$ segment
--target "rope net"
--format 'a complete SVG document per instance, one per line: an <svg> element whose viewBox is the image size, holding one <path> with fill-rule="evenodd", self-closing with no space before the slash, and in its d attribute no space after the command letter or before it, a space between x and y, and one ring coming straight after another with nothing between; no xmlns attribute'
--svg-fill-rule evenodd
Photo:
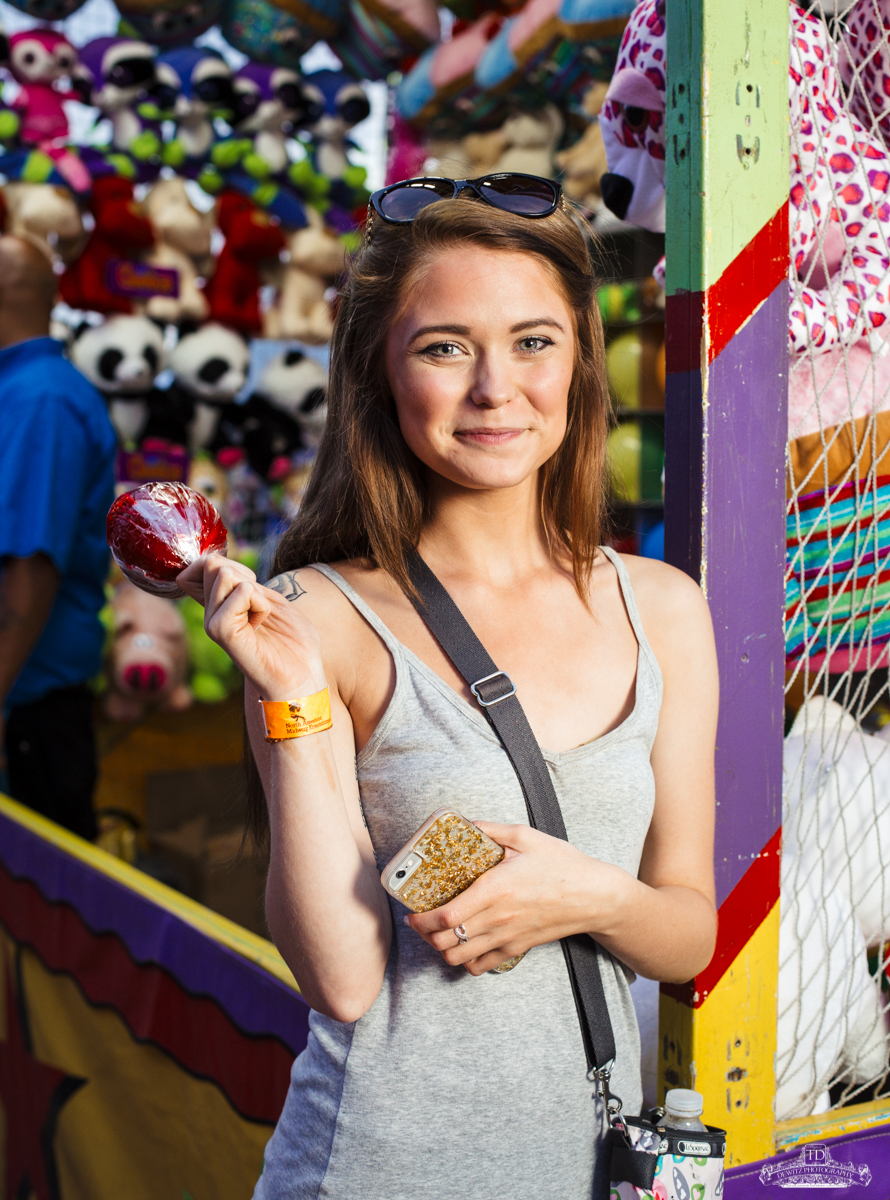
<svg viewBox="0 0 890 1200"><path fill-rule="evenodd" d="M776 1116L780 1120L890 1096L890 983L890 695L887 688L890 647L890 153L890 0L827 0L806 10L791 5L790 110L791 154L790 224L791 228L789 415L785 638L788 729L785 743L784 818Z"/></svg>

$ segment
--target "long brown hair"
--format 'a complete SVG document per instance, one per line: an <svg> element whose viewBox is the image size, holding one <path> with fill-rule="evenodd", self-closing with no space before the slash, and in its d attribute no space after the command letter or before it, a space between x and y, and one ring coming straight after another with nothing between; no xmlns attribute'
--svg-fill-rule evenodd
<svg viewBox="0 0 890 1200"><path fill-rule="evenodd" d="M596 283L588 240L566 208L538 220L508 214L479 201L462 198L431 204L410 225L394 226L373 219L369 236L353 260L343 285L332 339L326 427L299 514L280 539L273 563L273 575L315 563L360 558L389 573L405 590L410 590L405 563L406 553L417 546L430 510L428 472L405 444L385 370L386 339L412 283L435 255L468 243L495 250L532 255L545 264L573 314L577 347L569 394L567 430L562 444L540 472L540 509L545 532L553 550L571 557L576 589L586 604L589 576L604 533L607 484L605 460L609 405L602 324L595 298ZM248 826L259 846L268 844L268 815L257 770L248 744Z"/></svg>
<svg viewBox="0 0 890 1200"><path fill-rule="evenodd" d="M462 198L430 204L411 225L395 226L373 219L370 236L351 264L342 290L331 347L327 424L300 513L281 538L274 561L274 573L297 569L310 563L362 558L389 573L404 588L409 588L404 555L417 546L429 511L428 473L404 442L384 366L387 335L412 281L435 255L469 243L490 249L528 254L544 261L574 316L577 343L565 439L541 472L540 500L543 525L552 545L570 555L576 586L583 599L596 552L603 536L606 488L605 453L609 406L602 326L595 298L595 281L587 241L568 212L560 209L547 218L535 220L506 213L476 200Z"/></svg>

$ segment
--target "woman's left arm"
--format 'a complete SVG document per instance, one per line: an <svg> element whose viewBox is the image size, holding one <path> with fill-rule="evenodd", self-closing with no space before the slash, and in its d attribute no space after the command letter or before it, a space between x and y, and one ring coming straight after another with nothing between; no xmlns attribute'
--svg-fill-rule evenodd
<svg viewBox="0 0 890 1200"><path fill-rule="evenodd" d="M504 860L446 906L408 918L409 923L453 965L465 965L472 975L481 974L523 950L585 931L637 973L666 982L686 982L708 965L717 939L713 863L714 817L714 760L718 699L716 652L708 607L695 582L668 566L636 560L633 583L644 625L664 676L664 696L651 761L655 779L655 804L637 878L616 866L589 857L575 847L524 826L478 821L477 825L508 850ZM464 924L470 941L461 946L452 931L457 924Z"/></svg>

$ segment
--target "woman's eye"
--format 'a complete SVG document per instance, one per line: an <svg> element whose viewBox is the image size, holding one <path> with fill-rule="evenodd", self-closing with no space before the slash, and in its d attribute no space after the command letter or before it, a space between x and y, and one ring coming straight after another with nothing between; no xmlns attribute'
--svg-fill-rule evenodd
<svg viewBox="0 0 890 1200"><path fill-rule="evenodd" d="M553 344L549 338L538 336L530 336L522 339L519 343L520 348L525 352L532 353L538 352L548 346Z"/></svg>
<svg viewBox="0 0 890 1200"><path fill-rule="evenodd" d="M438 357L452 357L457 356L460 352L460 347L453 343L442 342L430 345L421 352L425 355L430 355Z"/></svg>

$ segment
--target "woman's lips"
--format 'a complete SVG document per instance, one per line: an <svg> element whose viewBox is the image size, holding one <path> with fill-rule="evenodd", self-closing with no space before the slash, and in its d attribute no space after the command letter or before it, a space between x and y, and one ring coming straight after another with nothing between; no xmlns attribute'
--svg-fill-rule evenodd
<svg viewBox="0 0 890 1200"><path fill-rule="evenodd" d="M493 429L479 428L479 429L457 430L456 437L483 445L491 446L505 444L522 434L525 430L519 429Z"/></svg>

